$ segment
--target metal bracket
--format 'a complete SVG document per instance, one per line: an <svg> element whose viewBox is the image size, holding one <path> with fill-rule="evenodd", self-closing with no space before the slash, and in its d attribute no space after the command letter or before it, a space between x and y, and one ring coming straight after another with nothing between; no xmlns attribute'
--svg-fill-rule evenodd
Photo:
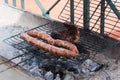
<svg viewBox="0 0 120 80"><path fill-rule="evenodd" d="M58 0L47 10L45 9L40 1L41 0L35 0L36 3L41 10L42 11L42 15L45 17L50 18L49 13L57 4L60 0Z"/></svg>

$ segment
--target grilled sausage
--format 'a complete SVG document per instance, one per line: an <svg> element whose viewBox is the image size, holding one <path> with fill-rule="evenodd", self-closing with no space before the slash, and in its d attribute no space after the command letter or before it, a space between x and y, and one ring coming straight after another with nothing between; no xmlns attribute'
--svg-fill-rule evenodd
<svg viewBox="0 0 120 80"><path fill-rule="evenodd" d="M35 30L31 30L33 31L28 31L27 34L33 37L41 39L45 41L50 44L54 44L54 39L49 35L44 32L40 32Z"/></svg>
<svg viewBox="0 0 120 80"><path fill-rule="evenodd" d="M28 32L27 33L27 34L33 37L35 37L41 39L45 41L48 41L46 42L52 45L54 45L59 47L63 47L70 50L75 49L73 50L77 52L78 51L76 47L72 44L70 42L57 39L54 39L49 35L43 32L39 32L35 30L33 30Z"/></svg>
<svg viewBox="0 0 120 80"><path fill-rule="evenodd" d="M21 36L20 37L25 41L31 44L32 44L32 45L44 50L60 56L69 57L76 57L78 53L78 51L75 45L67 41L60 40L56 39L53 39L52 37L45 33L36 31L31 31L21 34ZM43 41L38 40L38 39L42 39ZM42 42L45 41L47 42Z"/></svg>

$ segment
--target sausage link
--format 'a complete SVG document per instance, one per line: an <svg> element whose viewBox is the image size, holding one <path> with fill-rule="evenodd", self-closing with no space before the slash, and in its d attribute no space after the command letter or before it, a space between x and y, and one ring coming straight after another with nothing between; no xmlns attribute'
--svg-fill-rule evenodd
<svg viewBox="0 0 120 80"><path fill-rule="evenodd" d="M20 37L21 38L25 41L31 44L32 44L32 45L44 50L60 56L69 57L76 57L78 55L78 51L75 45L69 42L61 40L56 39L56 40L52 38L52 37L45 33L36 31L29 31L29 32L21 34ZM38 38L44 40L42 41L38 40ZM47 42L42 42L45 41Z"/></svg>
<svg viewBox="0 0 120 80"><path fill-rule="evenodd" d="M27 34L33 37L35 37L41 39L45 41L47 41L47 43L52 44L54 44L54 39L49 35L43 32L35 31L37 30L31 30L33 31L28 31Z"/></svg>

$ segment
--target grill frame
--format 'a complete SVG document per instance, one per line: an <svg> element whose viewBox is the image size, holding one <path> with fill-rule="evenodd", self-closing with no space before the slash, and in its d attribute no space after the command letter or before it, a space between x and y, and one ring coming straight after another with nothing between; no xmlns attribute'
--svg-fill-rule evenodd
<svg viewBox="0 0 120 80"><path fill-rule="evenodd" d="M120 26L119 28L120 22L120 21L116 15L115 15L113 11L110 7L106 1L105 4L104 9L105 11L104 18L100 15L102 15L101 10L102 12L101 7L101 0L90 0L90 15L89 22L90 26L89 27L90 30L98 33L99 35L99 33L106 36L106 35L119 41L120 39L120 35L119 37L120 31ZM79 25L81 29L82 28L83 28L87 27L83 25L85 25L83 19L84 21L84 19L83 15L84 17L83 10L84 12L83 7L84 9L83 4L83 0L74 0L74 24ZM59 15L58 18L59 19L66 22L71 22L70 17L71 13L70 15L70 0L68 0L66 4ZM117 0L115 2L114 0L114 4L118 9L120 8L119 3L120 5L119 1L117 4ZM101 19L104 19L104 25L103 23Z"/></svg>

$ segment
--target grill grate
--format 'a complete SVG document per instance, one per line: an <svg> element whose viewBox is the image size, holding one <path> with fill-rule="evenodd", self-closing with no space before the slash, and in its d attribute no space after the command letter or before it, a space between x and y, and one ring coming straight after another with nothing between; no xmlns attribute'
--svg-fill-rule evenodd
<svg viewBox="0 0 120 80"><path fill-rule="evenodd" d="M120 26L119 28L120 22L120 21L111 9L110 6L108 6L107 2L105 5L105 29L104 34L109 36L115 39L120 40L120 35L119 37L120 31ZM100 21L101 13L100 15L101 7L101 0L90 0L90 30L92 31L96 31L94 32L100 33ZM83 0L74 0L74 19L75 17L74 22L75 24L81 26L79 27L83 27ZM59 19L64 21L66 22L70 22L70 0L68 0L66 4L62 10L59 16L58 17ZM119 4L118 0L115 0L114 3L116 5L117 9L120 9L120 5L119 7L120 3Z"/></svg>
<svg viewBox="0 0 120 80"><path fill-rule="evenodd" d="M10 45L11 45L16 48L20 50L23 49L27 49L25 48L30 47L32 46L28 44L23 41L20 37L21 32L20 34L19 32L19 34L12 36L4 40L4 42L5 42ZM53 31L57 31L58 29L58 31L63 30L66 28L61 26L63 25L59 26L56 26L52 24L48 23L45 24L34 28L33 28L29 30L26 30L28 31L32 30L43 31L49 34L50 33ZM25 32L26 32L27 31L25 31Z"/></svg>
<svg viewBox="0 0 120 80"><path fill-rule="evenodd" d="M94 35L97 33L93 33L89 31L86 31L82 29L80 29L80 37L81 35L80 39L77 44L78 47L81 46L85 48L86 50L99 51L100 51L106 47L106 40L103 38L98 37L98 35ZM20 38L20 34L18 34L16 35L11 37L4 40L7 44L12 45L13 47L18 49L21 50L25 49L31 52L35 52L36 54L36 50L38 52L39 50L39 53L45 52L46 51L42 51L25 42ZM66 29L64 26L59 26L55 24L53 25L50 23L46 23L48 24L42 25L40 26L32 29L30 30L35 30L47 32L49 34L53 31L63 30ZM29 29L28 31L30 31Z"/></svg>

